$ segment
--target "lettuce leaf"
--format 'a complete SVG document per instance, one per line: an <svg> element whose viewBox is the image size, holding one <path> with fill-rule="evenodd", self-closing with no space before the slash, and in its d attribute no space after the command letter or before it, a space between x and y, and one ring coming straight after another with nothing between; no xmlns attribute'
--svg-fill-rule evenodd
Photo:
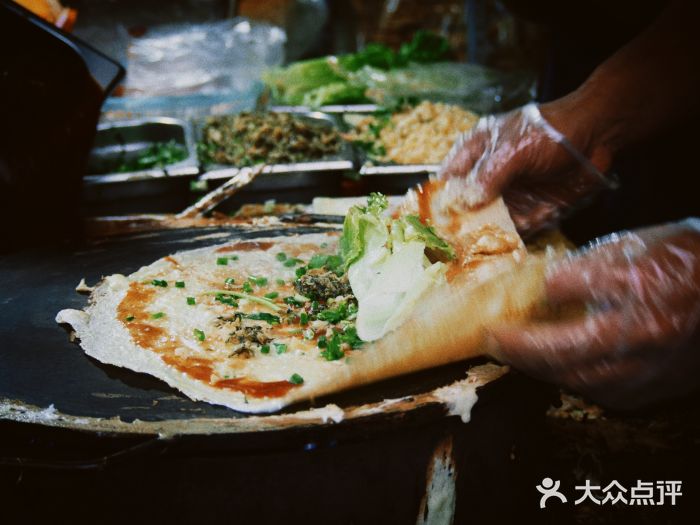
<svg viewBox="0 0 700 525"><path fill-rule="evenodd" d="M366 87L362 85L354 85L347 81L337 81L313 89L304 94L302 100L302 104L311 107L318 107L326 105L339 104L361 103L369 100L364 95Z"/></svg>
<svg viewBox="0 0 700 525"><path fill-rule="evenodd" d="M429 264L425 267L424 244L415 241L395 245L393 253L384 247L374 251L370 251L349 268L348 275L352 289L358 301L358 310L356 326L359 337L367 342L378 339L391 329L399 325L416 304L422 294L434 284L443 280L445 266L441 263Z"/></svg>
<svg viewBox="0 0 700 525"><path fill-rule="evenodd" d="M383 44L369 43L363 49L355 53L310 59L293 63L285 67L274 68L264 73L262 79L270 90L274 100L285 104L319 106L330 104L359 103L367 101L366 90L373 84L362 79L367 76L373 76L374 72L382 73L405 68L414 62L426 63L444 60L449 50L449 44L445 38L425 31L418 31L410 42L403 44L397 53ZM363 77L355 76L361 70L366 70Z"/></svg>
<svg viewBox="0 0 700 525"><path fill-rule="evenodd" d="M354 206L346 216L340 244L341 253L353 293L358 301L358 311L356 323L358 336L365 341L374 341L401 324L420 298L430 287L445 280L446 266L441 262L431 263L426 254L426 250L438 252L446 259L454 258L454 249L436 234L432 228L422 224L417 216L407 216L392 220L385 216L387 198L380 194L371 194L367 206Z"/></svg>
<svg viewBox="0 0 700 525"><path fill-rule="evenodd" d="M424 243L427 249L433 253L437 254L439 259L453 260L456 256L454 248L448 243L437 235L434 228L421 222L420 218L415 215L407 215L400 218L397 225L392 230L397 227L401 229L402 234L404 241L418 240Z"/></svg>
<svg viewBox="0 0 700 525"><path fill-rule="evenodd" d="M276 68L269 70L263 74L263 81L271 90L274 99L287 104L298 105L303 103L305 95L312 91L327 85L346 81L345 77L339 72L337 67L328 57L323 57L296 62L284 68Z"/></svg>
<svg viewBox="0 0 700 525"><path fill-rule="evenodd" d="M372 193L369 198L367 207L353 206L345 217L343 228L343 233L340 239L340 254L344 262L345 271L369 249L374 249L386 245L389 240L389 233L386 220L382 215L388 206L386 197L378 193Z"/></svg>

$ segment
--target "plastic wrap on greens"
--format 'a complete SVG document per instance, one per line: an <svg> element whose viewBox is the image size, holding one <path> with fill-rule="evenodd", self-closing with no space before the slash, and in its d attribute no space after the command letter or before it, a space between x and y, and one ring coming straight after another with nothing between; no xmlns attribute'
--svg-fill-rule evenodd
<svg viewBox="0 0 700 525"><path fill-rule="evenodd" d="M276 68L267 72L263 78L275 101L286 104L316 107L325 105L375 102L390 108L397 107L406 101L423 99L458 104L478 113L486 113L504 110L530 102L535 80L530 75L502 73L477 65L446 62L449 52L449 44L444 37L425 31L418 31L410 42L405 42L397 52L382 44L371 43L358 52L335 57L331 56L297 62L283 68Z"/></svg>
<svg viewBox="0 0 700 525"><path fill-rule="evenodd" d="M405 68L386 71L366 66L351 74L351 80L355 83L367 86L366 95L374 101L388 107L396 106L399 102L409 99L422 99L457 104L481 114L503 111L522 105L532 100L534 88L534 77L524 73L505 73L489 69L479 65L445 62L430 64L413 64Z"/></svg>
<svg viewBox="0 0 700 525"><path fill-rule="evenodd" d="M268 71L262 78L271 91L273 98L277 101L293 105L319 106L332 104L359 103L368 101L365 95L366 84L353 78L352 73L366 67L387 70L406 67L412 63L426 63L444 60L449 50L448 42L444 37L422 30L416 33L411 41L403 44L397 52L382 44L370 43L363 49L357 52L336 57L332 56L296 62L284 68L278 68Z"/></svg>
<svg viewBox="0 0 700 525"><path fill-rule="evenodd" d="M275 68L263 74L263 80L270 89L274 99L292 105L303 105L305 97L318 99L330 104L318 94L317 90L334 86L332 89L339 89L338 85L343 86L347 85L346 77L340 70L332 56L293 63L285 68Z"/></svg>
<svg viewBox="0 0 700 525"><path fill-rule="evenodd" d="M534 76L526 73L506 73L471 64L444 62L428 64L412 63L405 67L387 70L366 65L352 72L345 70L333 56L297 63L283 69L277 69L265 75L265 81L272 91L273 98L286 104L316 107L332 104L351 104L371 101L390 107L396 107L406 100L428 100L457 104L481 114L504 111L525 104L534 98Z"/></svg>

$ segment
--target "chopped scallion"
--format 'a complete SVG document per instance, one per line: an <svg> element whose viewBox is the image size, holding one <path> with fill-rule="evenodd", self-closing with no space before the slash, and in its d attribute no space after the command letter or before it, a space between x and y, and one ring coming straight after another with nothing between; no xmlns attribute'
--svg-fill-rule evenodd
<svg viewBox="0 0 700 525"><path fill-rule="evenodd" d="M268 299L245 293L229 290L214 290L206 293L209 295L215 295L217 300L221 302L227 302L223 299L227 297L232 300L234 297L248 300L260 304L269 308L274 311L279 311L283 309L280 306Z"/></svg>
<svg viewBox="0 0 700 525"><path fill-rule="evenodd" d="M324 267L328 260L329 255L317 254L310 259L308 266L309 269L316 269Z"/></svg>
<svg viewBox="0 0 700 525"><path fill-rule="evenodd" d="M235 295L228 293L216 293L215 300L219 302L230 306L237 307L239 303L235 299Z"/></svg>
<svg viewBox="0 0 700 525"><path fill-rule="evenodd" d="M285 297L283 300L284 303L289 305L299 307L305 305L303 304L309 300L305 297L300 295L294 295L296 296Z"/></svg>
<svg viewBox="0 0 700 525"><path fill-rule="evenodd" d="M334 361L339 359L345 356L345 352L341 348L342 341L338 333L334 333L333 336L325 341L325 349L319 354L324 358L329 361ZM318 347L321 347L319 339Z"/></svg>
<svg viewBox="0 0 700 525"><path fill-rule="evenodd" d="M269 280L265 277L261 277L249 276L248 280L252 283L260 287L267 285L268 281Z"/></svg>
<svg viewBox="0 0 700 525"><path fill-rule="evenodd" d="M257 320L264 321L271 325L280 324L280 317L264 312L255 312L250 314L245 315L246 318L253 320Z"/></svg>

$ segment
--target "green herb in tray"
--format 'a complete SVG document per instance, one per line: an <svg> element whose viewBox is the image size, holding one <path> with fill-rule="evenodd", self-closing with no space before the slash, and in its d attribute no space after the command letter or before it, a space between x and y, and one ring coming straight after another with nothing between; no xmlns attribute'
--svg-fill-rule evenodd
<svg viewBox="0 0 700 525"><path fill-rule="evenodd" d="M187 158L187 154L186 149L175 141L172 140L168 142L158 142L153 144L135 158L121 163L116 170L121 173L144 170L159 167L164 167L181 161Z"/></svg>

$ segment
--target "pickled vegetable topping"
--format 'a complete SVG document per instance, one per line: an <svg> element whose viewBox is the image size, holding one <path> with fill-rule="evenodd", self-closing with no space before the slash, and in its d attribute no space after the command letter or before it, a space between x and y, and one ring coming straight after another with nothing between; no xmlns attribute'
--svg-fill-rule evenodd
<svg viewBox="0 0 700 525"><path fill-rule="evenodd" d="M342 140L337 130L327 123L315 122L311 119L284 113L244 113L234 116L211 117L203 129L203 141L199 144L200 160L206 164L227 164L237 166L249 166L260 163L279 164L318 160L336 155L341 148Z"/></svg>

